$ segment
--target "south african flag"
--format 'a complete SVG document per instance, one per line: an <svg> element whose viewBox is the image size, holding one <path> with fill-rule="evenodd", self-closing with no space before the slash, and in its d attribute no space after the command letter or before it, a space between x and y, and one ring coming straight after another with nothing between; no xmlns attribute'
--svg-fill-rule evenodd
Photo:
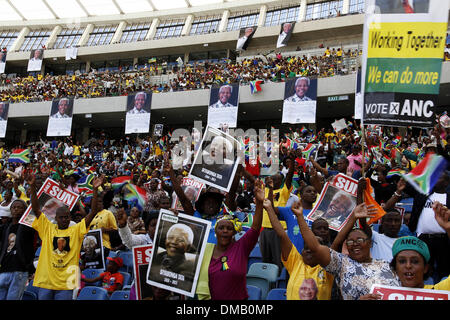
<svg viewBox="0 0 450 320"><path fill-rule="evenodd" d="M25 163L30 163L29 155L30 151L29 149L15 149L11 154L9 157L8 162Z"/></svg>

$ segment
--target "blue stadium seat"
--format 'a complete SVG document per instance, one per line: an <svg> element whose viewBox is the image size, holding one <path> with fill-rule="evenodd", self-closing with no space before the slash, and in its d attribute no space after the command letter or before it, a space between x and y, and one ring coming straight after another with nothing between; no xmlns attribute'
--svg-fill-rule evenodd
<svg viewBox="0 0 450 320"><path fill-rule="evenodd" d="M22 300L38 300L38 295L36 293L25 290L22 297Z"/></svg>
<svg viewBox="0 0 450 320"><path fill-rule="evenodd" d="M247 283L247 289L249 297L248 300L261 300L262 292L261 288L257 287L258 286L248 285Z"/></svg>
<svg viewBox="0 0 450 320"><path fill-rule="evenodd" d="M113 292L110 297L110 300L129 300L129 296L130 294L129 290L118 290Z"/></svg>
<svg viewBox="0 0 450 320"><path fill-rule="evenodd" d="M98 287L94 287L88 286L89 287L84 287L80 292L77 298L77 300L109 300L108 294L106 289Z"/></svg>
<svg viewBox="0 0 450 320"><path fill-rule="evenodd" d="M128 285L130 285L132 278L131 274L127 272L121 271L119 272L123 275L124 279L123 286L124 287Z"/></svg>
<svg viewBox="0 0 450 320"><path fill-rule="evenodd" d="M42 247L40 247L42 246L38 247L35 253L35 257L39 257L41 250Z"/></svg>
<svg viewBox="0 0 450 320"><path fill-rule="evenodd" d="M268 263L253 263L250 267L246 277L247 285L251 285L259 287L262 291L262 295L261 299L265 300L268 293L273 287L277 280L279 271L279 267L277 265Z"/></svg>
<svg viewBox="0 0 450 320"><path fill-rule="evenodd" d="M398 201L397 206L401 207L405 209L405 212L411 212L412 210L413 202L414 198L403 198L399 203Z"/></svg>
<svg viewBox="0 0 450 320"><path fill-rule="evenodd" d="M82 273L86 278L91 279L98 277L104 270L102 269L98 269L90 268L82 271ZM87 286L95 286L100 287L102 283L102 281L98 281L94 283L86 283Z"/></svg>
<svg viewBox="0 0 450 320"><path fill-rule="evenodd" d="M131 274L133 271L133 256L131 251L119 251L117 255L117 256L122 258L123 260L123 267L122 267L118 270L121 271L127 272Z"/></svg>
<svg viewBox="0 0 450 320"><path fill-rule="evenodd" d="M286 300L286 289L282 288L273 288L275 289L271 289L267 295L266 300Z"/></svg>
<svg viewBox="0 0 450 320"><path fill-rule="evenodd" d="M251 252L249 256L248 262L248 266L247 271L249 270L251 265L254 263L258 263L262 262L262 256L259 244L256 244L256 246L254 248Z"/></svg>
<svg viewBox="0 0 450 320"><path fill-rule="evenodd" d="M289 276L287 271L286 268L283 267L279 277L278 278L276 282L276 287L278 288L282 288L286 289L288 280L288 276Z"/></svg>
<svg viewBox="0 0 450 320"><path fill-rule="evenodd" d="M433 277L428 277L428 278L424 280L424 284L427 285L433 285L435 284L434 281Z"/></svg>

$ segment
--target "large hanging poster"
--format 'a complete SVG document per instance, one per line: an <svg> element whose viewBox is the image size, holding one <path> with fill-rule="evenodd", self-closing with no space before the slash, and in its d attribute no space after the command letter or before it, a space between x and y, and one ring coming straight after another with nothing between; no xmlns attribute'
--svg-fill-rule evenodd
<svg viewBox="0 0 450 320"><path fill-rule="evenodd" d="M152 94L149 92L139 92L133 95L129 95L127 98L125 132L125 134L138 133L148 133L150 128L150 114Z"/></svg>
<svg viewBox="0 0 450 320"><path fill-rule="evenodd" d="M73 114L74 98L62 98L60 99L53 99L51 107L47 131L47 136L71 136L72 118Z"/></svg>
<svg viewBox="0 0 450 320"><path fill-rule="evenodd" d="M229 85L227 84L219 87L215 86L210 90L210 100L208 110L208 126L220 129L225 132L227 132L229 128L235 128L237 125L239 90L239 84L233 84Z"/></svg>
<svg viewBox="0 0 450 320"><path fill-rule="evenodd" d="M292 80L286 81L285 88L284 100L283 104L282 123L288 123L292 124L301 123L316 123L317 89L317 79L311 79L307 77L298 77Z"/></svg>

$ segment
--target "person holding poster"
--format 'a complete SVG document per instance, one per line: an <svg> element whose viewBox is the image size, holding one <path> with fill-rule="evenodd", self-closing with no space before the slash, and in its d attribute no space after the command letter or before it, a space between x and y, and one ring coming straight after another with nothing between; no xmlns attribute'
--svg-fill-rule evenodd
<svg viewBox="0 0 450 320"><path fill-rule="evenodd" d="M307 77L299 77L294 80L287 81L285 87L285 96L283 106L282 122L294 124L297 123L315 123L316 111L317 79L310 79Z"/></svg>
<svg viewBox="0 0 450 320"><path fill-rule="evenodd" d="M97 213L97 194L99 186L103 183L103 177L94 179L93 184L94 191L92 201L92 210L81 222L69 227L70 219L70 211L66 206L58 208L56 212L56 226L48 220L44 213L42 214L36 192L36 179L34 175L28 175L27 180L30 186L31 200L32 209L36 217L31 227L37 231L42 241L42 247L34 279L34 286L39 287L38 300L72 300L72 291L78 286L79 268L79 258L83 240L89 225Z"/></svg>
<svg viewBox="0 0 450 320"><path fill-rule="evenodd" d="M292 32L295 22L286 22L281 25L281 29L277 42L277 46L275 47L279 48L282 47L287 46L289 40L291 36Z"/></svg>

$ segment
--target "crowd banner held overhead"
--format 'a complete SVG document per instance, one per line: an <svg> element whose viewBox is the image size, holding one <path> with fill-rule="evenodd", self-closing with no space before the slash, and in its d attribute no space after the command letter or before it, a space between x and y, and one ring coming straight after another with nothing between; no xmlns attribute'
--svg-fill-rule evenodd
<svg viewBox="0 0 450 320"><path fill-rule="evenodd" d="M66 189L61 189L60 184L57 182L49 178L47 178L42 186L39 190L37 196L41 211L50 221L54 221L56 214L56 210L60 207L67 206L71 211L76 204L79 198L78 194L73 192ZM19 222L20 223L25 225L31 227L33 222L36 218L35 213L33 212L30 204L21 218Z"/></svg>
<svg viewBox="0 0 450 320"><path fill-rule="evenodd" d="M326 183L322 191L318 200L309 214L308 214L307 219L312 222L318 218L324 218L329 224L329 228L336 231L340 231L344 227L348 220L350 215L356 206L357 196L358 181L350 177L340 173L334 177L332 181Z"/></svg>
<svg viewBox="0 0 450 320"><path fill-rule="evenodd" d="M279 48L287 46L292 34L295 24L295 22L286 22L281 24L280 32L277 40L277 44L276 47Z"/></svg>
<svg viewBox="0 0 450 320"><path fill-rule="evenodd" d="M450 291L439 290L429 289L421 289L405 287L395 287L383 285L373 284L369 293L373 294L377 294L381 295L381 300L449 300L450 296Z"/></svg>
<svg viewBox="0 0 450 320"><path fill-rule="evenodd" d="M74 98L68 98L64 97L59 99L53 99L51 107L50 112L47 130L47 136L52 137L67 136L71 135L72 122L73 114L74 102Z"/></svg>
<svg viewBox="0 0 450 320"><path fill-rule="evenodd" d="M416 2L413 9L404 11L403 6L394 5L399 1L367 0L366 5L366 12L364 24L363 39L364 46L362 72L364 99L364 123L401 127L433 127L435 123L435 107L438 103L443 53L446 46L446 39L448 16L448 1L433 0Z"/></svg>
<svg viewBox="0 0 450 320"><path fill-rule="evenodd" d="M135 282L136 300L144 300L153 297L152 288L146 281L146 277L148 269L152 251L153 245L148 244L146 245L135 246L132 248L133 258L134 276Z"/></svg>
<svg viewBox="0 0 450 320"><path fill-rule="evenodd" d="M194 179L186 177L184 177L181 184L181 187L183 191L187 197L192 203L193 206L195 206L195 203L198 199L200 195L201 191L204 187L204 183L199 182ZM177 210L180 211L184 211L184 210L177 196L176 195L173 197L172 208Z"/></svg>
<svg viewBox="0 0 450 320"><path fill-rule="evenodd" d="M316 123L317 89L317 79L311 79L307 77L298 77L294 79L286 81L285 86L282 119L282 123L288 123L292 124L303 123Z"/></svg>
<svg viewBox="0 0 450 320"><path fill-rule="evenodd" d="M205 130L201 146L197 152L189 173L189 177L203 183L214 187L226 192L230 190L236 171L241 159L238 153L239 143L235 138L217 129L208 126Z"/></svg>
<svg viewBox="0 0 450 320"><path fill-rule="evenodd" d="M347 123L345 119L343 118L339 120L337 120L331 124L335 132L337 132L342 131L342 130L347 128Z"/></svg>
<svg viewBox="0 0 450 320"><path fill-rule="evenodd" d="M149 133L150 127L151 104L152 98L152 92L147 92L141 91L127 97L126 113L125 126L125 134L140 133Z"/></svg>
<svg viewBox="0 0 450 320"><path fill-rule="evenodd" d="M7 123L9 110L9 103L7 102L1 102L0 100L0 138L5 138L6 134Z"/></svg>
<svg viewBox="0 0 450 320"><path fill-rule="evenodd" d="M211 222L206 220L201 219L180 213L176 216L169 210L161 209L156 229L154 243L154 247L151 254L146 280L148 284L191 297L194 296L207 240L211 226ZM174 249L175 242L178 249Z"/></svg>
<svg viewBox="0 0 450 320"><path fill-rule="evenodd" d="M208 111L208 116L207 125L216 128L220 129L225 132L227 132L229 128L235 128L237 125L238 108L239 98L239 86L238 82L233 84L229 84L218 86L213 86L210 90L210 97Z"/></svg>
<svg viewBox="0 0 450 320"><path fill-rule="evenodd" d="M87 269L91 268L100 269L105 269L105 262L103 242L101 229L96 229L90 231L85 235L82 246L80 254L80 258L81 264Z"/></svg>

